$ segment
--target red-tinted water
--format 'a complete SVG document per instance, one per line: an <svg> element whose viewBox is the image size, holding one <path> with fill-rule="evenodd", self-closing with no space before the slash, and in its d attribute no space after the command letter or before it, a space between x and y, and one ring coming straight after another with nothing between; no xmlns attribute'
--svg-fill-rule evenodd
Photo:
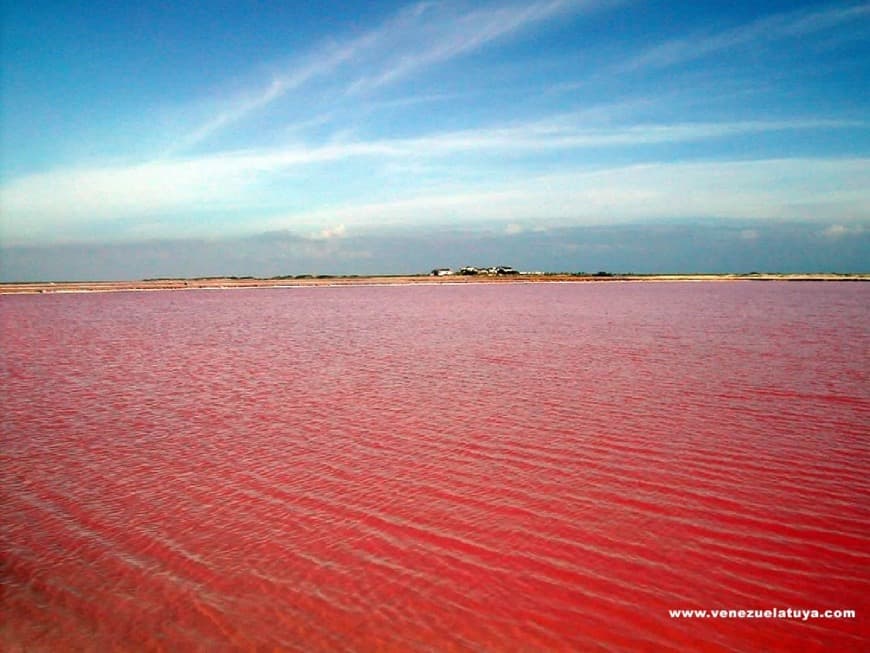
<svg viewBox="0 0 870 653"><path fill-rule="evenodd" d="M300 650L857 651L867 646L870 455L870 284L746 283L624 283L325 288L0 297L2 352L3 646L15 650ZM856 619L673 620L667 611L674 608L856 609Z"/></svg>

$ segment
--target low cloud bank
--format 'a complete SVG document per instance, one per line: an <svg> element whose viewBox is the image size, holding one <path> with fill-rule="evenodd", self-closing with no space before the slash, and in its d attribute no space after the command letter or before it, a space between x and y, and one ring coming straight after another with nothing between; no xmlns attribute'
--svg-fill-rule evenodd
<svg viewBox="0 0 870 653"><path fill-rule="evenodd" d="M540 228L531 223L457 229L445 228L374 230L359 233L341 226L313 236L284 231L222 240L190 239L116 243L0 247L0 281L101 280L211 276L271 276L306 274L393 274L424 273L436 267L458 267L466 265L510 265L523 270L579 272L599 271L647 273L689 272L712 273L764 271L775 272L870 272L870 229L866 224L836 225L751 221L710 221L701 224L681 222L635 225Z"/></svg>

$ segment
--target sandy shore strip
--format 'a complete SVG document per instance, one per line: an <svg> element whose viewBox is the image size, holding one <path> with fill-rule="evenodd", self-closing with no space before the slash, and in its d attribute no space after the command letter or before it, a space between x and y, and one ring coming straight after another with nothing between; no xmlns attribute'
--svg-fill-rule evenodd
<svg viewBox="0 0 870 653"><path fill-rule="evenodd" d="M528 274L497 276L475 275L469 276L455 275L435 277L427 275L405 276L324 276L312 278L273 278L269 279L228 277L224 278L216 277L188 279L157 279L120 281L30 282L0 283L0 294L26 294L99 292L178 290L256 288L289 288L349 286L487 283L541 283L566 282L579 283L602 282L638 282L711 281L870 281L870 274L755 274L673 274L651 275L611 275L607 276L556 274Z"/></svg>

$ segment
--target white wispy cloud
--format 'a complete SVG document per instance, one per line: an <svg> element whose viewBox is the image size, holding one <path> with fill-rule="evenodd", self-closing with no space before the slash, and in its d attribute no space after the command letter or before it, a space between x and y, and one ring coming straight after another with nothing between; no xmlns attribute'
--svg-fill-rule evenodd
<svg viewBox="0 0 870 653"><path fill-rule="evenodd" d="M850 220L852 224L870 221L870 209L866 188L870 187L870 158L850 159L784 159L639 165L593 171L581 170L521 179L499 187L470 189L461 185L446 186L438 192L390 201L336 206L269 220L266 224L274 228L338 219L349 225L381 224L460 223L495 221L507 224L602 224L666 218L709 218L819 220Z"/></svg>
<svg viewBox="0 0 870 653"><path fill-rule="evenodd" d="M321 240L328 240L345 237L347 230L344 224L340 224L333 227L328 227L323 229L313 236L314 239Z"/></svg>
<svg viewBox="0 0 870 653"><path fill-rule="evenodd" d="M328 45L279 74L275 74L265 85L237 95L223 101L222 106L217 113L195 128L172 146L166 154L171 155L178 151L183 151L203 141L223 128L238 122L255 112L266 107L287 94L314 79L332 72L365 50L374 46L383 35L384 30L380 29L366 34L339 45Z"/></svg>
<svg viewBox="0 0 870 653"><path fill-rule="evenodd" d="M0 188L6 232L14 226L21 235L37 228L38 224L62 226L87 222L110 221L121 215L133 217L173 211L233 210L243 206L260 207L259 189L287 171L332 164L352 159L369 158L382 165L394 160L410 164L471 154L499 153L508 156L588 148L638 147L645 145L698 141L771 131L850 128L863 123L827 120L759 121L585 127L582 114L564 115L501 128L446 132L418 138L333 142L320 146L244 151L174 160L162 160L126 166L58 170L15 179Z"/></svg>
<svg viewBox="0 0 870 653"><path fill-rule="evenodd" d="M747 134L793 130L836 129L864 126L863 122L819 119L813 120L706 122L667 124L642 124L608 127L586 127L569 115L510 127L470 130L392 142L392 151L426 152L430 154L478 150L492 150L513 151L628 146L697 141Z"/></svg>
<svg viewBox="0 0 870 653"><path fill-rule="evenodd" d="M404 8L381 25L358 36L320 46L272 75L270 79L246 92L226 99L216 113L191 130L168 149L168 155L191 148L223 129L235 124L315 80L335 75L343 68L352 81L335 89L337 96L367 92L398 81L424 69L477 50L494 41L567 12L616 4L618 0L543 0L539 2L492 5L470 11L449 3L422 2Z"/></svg>
<svg viewBox="0 0 870 653"><path fill-rule="evenodd" d="M401 37L394 46L394 52L380 65L377 73L361 76L348 87L348 93L368 91L403 78L419 70L477 50L492 42L540 22L551 19L565 12L582 8L591 9L604 3L600 2L570 0L549 0L536 2L516 3L504 6L488 7L465 13L448 10L429 15L412 30L396 35Z"/></svg>
<svg viewBox="0 0 870 653"><path fill-rule="evenodd" d="M863 3L828 7L815 11L801 10L771 15L734 28L714 33L700 34L668 41L656 46L618 66L620 71L629 71L647 68L660 68L705 57L711 54L756 43L769 42L787 38L796 38L831 28L870 15L870 4Z"/></svg>
<svg viewBox="0 0 870 653"><path fill-rule="evenodd" d="M302 210L275 217L275 208L261 209L253 199L258 193L251 166L240 166L238 161L213 161L204 166L80 172L73 176L33 179L16 189L18 200L5 191L2 196L4 218L0 238L6 245L37 240L92 239L94 220L112 221L120 213L134 225L161 215L166 234L183 233L183 224L173 229L171 214L235 210L243 217L243 232L286 229L308 231L314 239L329 240L341 237L347 229L369 225L498 222L505 224L585 224L686 217L802 219L834 223L827 237L843 236L850 225L870 222L870 159L801 159L633 165L597 171L579 169L533 177L523 175L498 183L444 178L439 186L427 190L410 188L388 201L373 201L371 196L314 210ZM199 224L200 235L210 233L208 224Z"/></svg>
<svg viewBox="0 0 870 653"><path fill-rule="evenodd" d="M826 238L835 240L850 236L860 235L866 231L864 225L860 224L842 225L844 224L833 224L821 231L821 235Z"/></svg>

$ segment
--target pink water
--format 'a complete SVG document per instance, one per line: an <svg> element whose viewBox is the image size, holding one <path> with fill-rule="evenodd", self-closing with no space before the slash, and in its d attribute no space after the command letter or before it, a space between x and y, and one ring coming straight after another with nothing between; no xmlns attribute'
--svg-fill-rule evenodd
<svg viewBox="0 0 870 653"><path fill-rule="evenodd" d="M0 296L2 468L2 647L9 650L539 651L867 651L870 598L870 284L737 282L402 286L19 296ZM853 609L856 619L670 619L671 608Z"/></svg>

